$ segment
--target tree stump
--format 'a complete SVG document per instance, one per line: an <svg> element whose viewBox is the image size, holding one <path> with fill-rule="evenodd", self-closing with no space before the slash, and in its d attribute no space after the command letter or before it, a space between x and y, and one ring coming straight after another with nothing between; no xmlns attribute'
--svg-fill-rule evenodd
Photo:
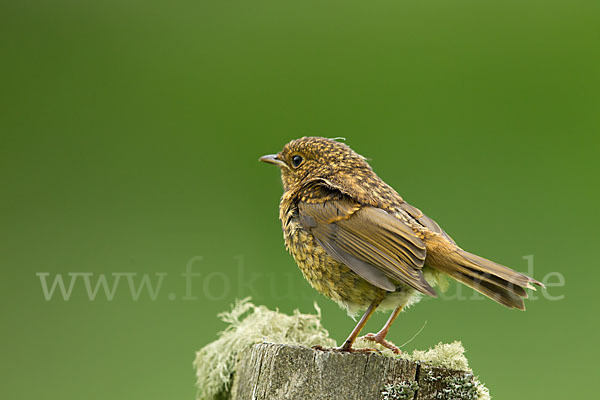
<svg viewBox="0 0 600 400"><path fill-rule="evenodd" d="M425 364L373 354L326 352L303 347L278 344L263 343L255 345L241 357L237 366L230 394L230 400L279 400L287 399L310 400L398 400L402 399L419 400L461 399L476 400L478 396L472 373L432 367Z"/></svg>

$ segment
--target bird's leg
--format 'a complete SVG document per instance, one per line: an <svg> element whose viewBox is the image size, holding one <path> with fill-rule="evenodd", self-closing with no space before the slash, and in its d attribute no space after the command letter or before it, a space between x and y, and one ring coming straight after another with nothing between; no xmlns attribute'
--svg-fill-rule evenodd
<svg viewBox="0 0 600 400"><path fill-rule="evenodd" d="M378 351L375 349L358 349L356 350L352 348L352 344L353 345L360 332L383 299L377 297L369 306L349 336L346 340L343 345L337 348L329 349L322 348L321 346L313 346L314 349L321 350L331 350L343 352L371 352Z"/></svg>
<svg viewBox="0 0 600 400"><path fill-rule="evenodd" d="M354 343L360 332L367 322L368 320L374 312L378 305L380 304L381 300L375 299L369 306L349 336L344 343L339 349L341 351L352 351L352 346Z"/></svg>
<svg viewBox="0 0 600 400"><path fill-rule="evenodd" d="M390 316L383 328L376 334L369 333L361 338L378 343L387 348L391 350L396 354L400 354L401 352L399 348L385 340L385 338L393 321L394 321L402 310L404 306L403 305L397 307Z"/></svg>

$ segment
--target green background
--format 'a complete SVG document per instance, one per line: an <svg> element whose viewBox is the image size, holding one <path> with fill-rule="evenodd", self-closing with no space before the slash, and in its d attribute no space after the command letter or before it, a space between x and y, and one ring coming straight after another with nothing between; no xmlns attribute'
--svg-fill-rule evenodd
<svg viewBox="0 0 600 400"><path fill-rule="evenodd" d="M0 7L1 73L0 218L2 399L191 399L195 397L193 362L195 351L215 338L224 325L215 316L238 298L252 295L255 302L290 313L295 308L311 313L315 299L323 309L323 323L339 343L355 324L342 310L309 287L284 248L277 211L281 187L277 169L257 162L259 155L276 152L290 139L308 135L347 137L347 144L371 159L374 169L409 201L437 220L464 248L526 272L525 256L533 255L535 278L559 271L566 283L545 293L564 299L527 301L527 313L504 309L491 301L427 300L403 314L390 334L393 341L403 344L427 321L425 329L404 350L424 349L440 341L463 340L472 366L497 399L591 398L598 393L589 380L598 378L598 256L598 163L600 116L600 3L596 1L212 1L3 1ZM45 300L37 273L66 274L70 272L167 274L155 302L145 293L135 302L123 281L111 302L101 293L91 302L79 280L69 301ZM193 295L199 299L186 301L182 271L193 256L205 257L194 265ZM379 314L366 330L376 331L387 316Z"/></svg>

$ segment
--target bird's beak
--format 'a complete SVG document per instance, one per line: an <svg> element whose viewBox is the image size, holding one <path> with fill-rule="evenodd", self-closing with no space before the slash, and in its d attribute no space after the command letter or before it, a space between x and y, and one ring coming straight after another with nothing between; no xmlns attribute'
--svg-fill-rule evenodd
<svg viewBox="0 0 600 400"><path fill-rule="evenodd" d="M283 161L279 159L277 154L273 154L271 155L265 155L259 158L259 161L276 165L280 167L288 167L286 163Z"/></svg>

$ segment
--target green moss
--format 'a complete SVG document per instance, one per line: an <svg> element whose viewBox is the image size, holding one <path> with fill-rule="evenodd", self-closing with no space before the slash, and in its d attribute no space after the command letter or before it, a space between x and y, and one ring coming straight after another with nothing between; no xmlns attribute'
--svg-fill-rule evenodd
<svg viewBox="0 0 600 400"><path fill-rule="evenodd" d="M442 378L450 381L443 381L448 386L447 393L437 394L444 399L452 399L487 400L491 398L488 390L483 383L480 382L478 378L472 376L472 370L469 366L468 361L464 354L465 350L461 342L456 341L449 344L441 343L426 351L415 350L411 355L403 354L401 357L425 363L434 367L444 368L468 372L470 374L460 377ZM431 381L442 379L441 377L436 375L433 371L429 370L424 379Z"/></svg>
<svg viewBox="0 0 600 400"><path fill-rule="evenodd" d="M263 306L257 306L246 299L236 302L231 311L219 314L219 318L230 325L224 331L219 333L219 338L207 345L197 352L194 364L197 374L198 400L219 400L229 388L234 370L238 359L238 355L257 343L268 342L307 346L318 345L326 347L335 346L335 340L328 338L328 332L322 326L320 320L320 310L315 303L316 314L302 314L297 310L291 316L270 310Z"/></svg>
<svg viewBox="0 0 600 400"><path fill-rule="evenodd" d="M413 361L420 361L435 367L445 368L471 372L467 359L464 354L465 350L461 342L455 341L449 344L439 343L432 348L425 351L415 350L411 355L402 355L403 358L407 358Z"/></svg>

